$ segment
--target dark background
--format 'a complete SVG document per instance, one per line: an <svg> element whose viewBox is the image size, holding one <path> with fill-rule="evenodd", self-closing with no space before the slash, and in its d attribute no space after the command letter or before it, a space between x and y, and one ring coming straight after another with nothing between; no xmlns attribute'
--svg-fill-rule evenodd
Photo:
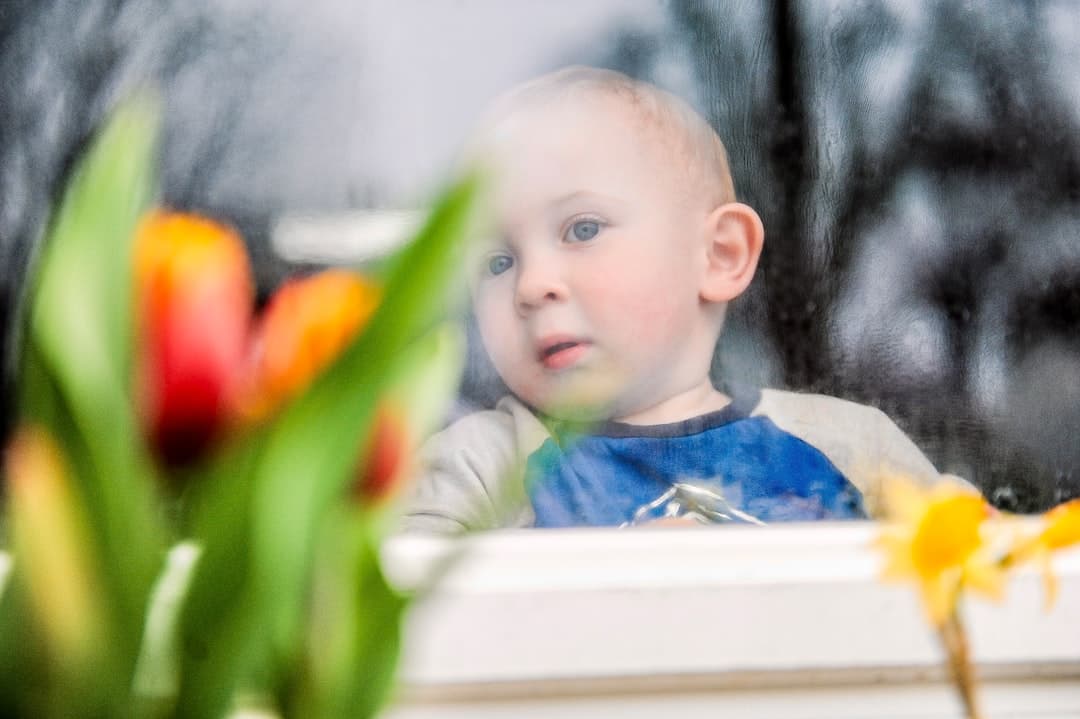
<svg viewBox="0 0 1080 719"><path fill-rule="evenodd" d="M107 111L134 87L153 82L165 101L161 194L168 205L206 212L235 223L249 240L262 295L297 267L271 250L274 221L285 214L408 206L417 200L387 168L439 155L422 149L427 135L459 140L466 106L523 77L575 61L614 67L684 94L714 123L729 146L738 194L762 214L768 236L761 271L748 295L735 304L715 363L717 376L831 394L877 405L894 417L941 468L970 478L1000 507L1030 512L1080 494L1080 7L1071 2L802 2L786 1L554 2L545 13L591 12L583 30L544 37L534 3L519 3L516 19L491 2L399 3L105 0L8 0L0 5L0 321L4 370L0 409L5 430L11 426L17 308L28 267L66 172ZM377 122L402 98L430 100L399 119L426 129L399 143L386 142ZM472 403L490 402L496 390L482 357L474 354L463 392ZM364 47L380 37L410 62L412 81L393 81L402 62L373 60ZM498 76L471 71L445 77L463 57L477 57ZM417 187L436 183L438 172L407 171Z"/></svg>

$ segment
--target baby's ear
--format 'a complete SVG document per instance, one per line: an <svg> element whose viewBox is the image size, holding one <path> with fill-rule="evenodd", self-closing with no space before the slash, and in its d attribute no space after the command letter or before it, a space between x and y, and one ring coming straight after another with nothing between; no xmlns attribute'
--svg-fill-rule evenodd
<svg viewBox="0 0 1080 719"><path fill-rule="evenodd" d="M764 229L761 219L751 207L741 203L728 203L718 207L709 214L706 220L705 232L707 267L700 291L701 300L712 302L728 302L742 293L752 280L762 249L764 238Z"/></svg>

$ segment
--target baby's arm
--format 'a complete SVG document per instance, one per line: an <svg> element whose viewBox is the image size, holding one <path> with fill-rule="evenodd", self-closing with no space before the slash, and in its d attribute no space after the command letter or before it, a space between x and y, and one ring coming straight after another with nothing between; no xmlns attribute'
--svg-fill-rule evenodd
<svg viewBox="0 0 1080 719"><path fill-rule="evenodd" d="M888 476L901 475L925 486L943 480L942 476L908 436L879 409L833 397L768 390L763 390L761 402L753 414L764 414L782 429L800 438L820 450L862 494L865 508L872 518L882 515L881 483Z"/></svg>

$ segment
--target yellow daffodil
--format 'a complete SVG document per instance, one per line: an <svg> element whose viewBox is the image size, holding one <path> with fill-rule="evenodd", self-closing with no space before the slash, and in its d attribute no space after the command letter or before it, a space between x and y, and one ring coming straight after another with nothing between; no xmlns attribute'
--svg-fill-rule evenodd
<svg viewBox="0 0 1080 719"><path fill-rule="evenodd" d="M1043 530L1036 535L1019 542L1008 558L1009 564L1015 564L1030 560L1034 561L1039 565L1043 575L1047 609L1054 603L1057 593L1057 581L1051 566L1051 556L1054 551L1060 550L1080 543L1080 499L1075 499L1058 506L1043 515Z"/></svg>
<svg viewBox="0 0 1080 719"><path fill-rule="evenodd" d="M1045 514L1046 527L1039 537L1039 543L1048 551L1059 550L1080 543L1080 499L1075 499L1056 507Z"/></svg>
<svg viewBox="0 0 1080 719"><path fill-rule="evenodd" d="M927 490L906 479L898 477L885 480L884 491L888 524L878 539L878 545L886 552L887 562L883 574L886 579L915 580L920 590L927 616L935 626L941 627L954 610L962 589L969 587L995 598L1001 595L1004 575L992 557L984 532L984 522L992 511L979 494L960 482L946 480Z"/></svg>

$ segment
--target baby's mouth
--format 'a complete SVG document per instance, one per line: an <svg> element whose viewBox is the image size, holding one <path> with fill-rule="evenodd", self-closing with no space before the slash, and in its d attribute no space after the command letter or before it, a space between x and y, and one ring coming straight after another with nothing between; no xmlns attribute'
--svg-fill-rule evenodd
<svg viewBox="0 0 1080 719"><path fill-rule="evenodd" d="M579 342L571 341L566 341L557 343L545 349L541 353L541 359L544 359L557 353L574 347L580 344Z"/></svg>
<svg viewBox="0 0 1080 719"><path fill-rule="evenodd" d="M571 366L580 360L590 346L588 342L573 340L561 340L543 344L538 353L538 359L547 369L561 369Z"/></svg>

